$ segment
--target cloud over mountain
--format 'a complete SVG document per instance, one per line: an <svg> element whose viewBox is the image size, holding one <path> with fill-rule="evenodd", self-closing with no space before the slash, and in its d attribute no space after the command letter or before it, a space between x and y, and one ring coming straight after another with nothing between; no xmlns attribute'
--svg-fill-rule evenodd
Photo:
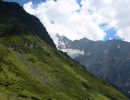
<svg viewBox="0 0 130 100"><path fill-rule="evenodd" d="M112 27L114 27L117 31L117 35L127 41L130 41L130 17L129 19L130 13L129 14L130 10L130 0L115 0L117 1L109 0L99 0L97 3L96 0L89 0L89 10L90 8L92 13L93 11L93 14L92 15L95 20L98 24L107 23L109 28Z"/></svg>
<svg viewBox="0 0 130 100"><path fill-rule="evenodd" d="M85 37L86 37L93 40L101 40L104 38L105 34L103 30L93 21L89 15L88 9L87 6L88 2L84 0L81 2L82 6L81 6L74 0L57 0L56 2L52 0L49 0L45 2L34 6L32 2L28 2L28 3L24 5L25 10L32 14L37 16L38 17L39 17L42 22L46 27L48 31L50 34L54 34L58 33L62 35L64 35L70 39L74 40L75 39L79 39Z"/></svg>
<svg viewBox="0 0 130 100"><path fill-rule="evenodd" d="M129 31L130 25L130 18L129 20L130 13L129 15L130 9L130 1L128 0L118 0L114 1L110 0L99 0L97 3L97 0L48 0L46 1L36 5L31 2L24 4L24 9L30 13L38 17L46 27L51 36L53 34L57 34L57 33L65 36L72 40L79 39L85 37L92 40L103 40L108 33L106 33L106 30L113 28L117 31L116 35L125 40L130 41L130 29ZM99 26L105 23L106 24L106 28L105 30Z"/></svg>

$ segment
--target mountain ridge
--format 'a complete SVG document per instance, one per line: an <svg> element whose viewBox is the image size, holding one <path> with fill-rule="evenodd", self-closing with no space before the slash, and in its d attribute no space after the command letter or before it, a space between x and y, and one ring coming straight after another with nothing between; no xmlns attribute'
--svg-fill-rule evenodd
<svg viewBox="0 0 130 100"><path fill-rule="evenodd" d="M86 39L79 39L81 40L77 40L69 42L67 46L65 45L64 44L64 49L71 49L83 50L84 52L85 53L74 58L72 55L70 55L69 51L66 50L68 54L69 55L81 64L85 66L91 73L107 81L122 91L127 95L129 95L129 89L130 91L129 82L129 77L130 68L129 70L130 60L130 53L129 55L130 47L130 43L125 41L117 40L99 41L93 41ZM58 48L61 50L63 50L62 48ZM69 48L68 46L69 44Z"/></svg>

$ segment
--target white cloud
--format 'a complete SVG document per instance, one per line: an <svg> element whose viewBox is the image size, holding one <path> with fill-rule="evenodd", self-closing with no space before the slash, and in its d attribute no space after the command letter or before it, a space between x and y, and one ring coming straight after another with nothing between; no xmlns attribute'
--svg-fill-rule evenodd
<svg viewBox="0 0 130 100"><path fill-rule="evenodd" d="M38 6L34 6L31 1L30 3L24 4L24 9L28 12L39 17L42 22L45 26L50 34L50 35L58 33L58 34L67 36L70 40L79 39L85 37L90 39L93 40L103 40L106 34L101 27L98 26L101 24L106 23L109 25L106 27L110 28L112 27L116 29L117 31L117 35L127 41L130 41L130 17L129 19L130 13L130 0L85 0L81 0L81 4L82 6L80 9L80 7L76 2L75 0L57 0L57 2L55 2L52 0L47 0L47 1L37 5Z"/></svg>
<svg viewBox="0 0 130 100"><path fill-rule="evenodd" d="M38 17L45 26L50 34L50 35L57 34L63 35L67 37L72 40L79 39L83 38L84 37L94 40L102 40L106 34L99 26L99 25L92 20L91 17L88 12L88 4L86 0L82 0L81 5L82 3L82 8L80 8L80 7L75 0L57 0L57 2L55 2L52 0L47 0L47 1L37 5L33 5L32 2L28 2L27 4L24 4L24 9L31 14L32 14Z"/></svg>
<svg viewBox="0 0 130 100"><path fill-rule="evenodd" d="M92 16L95 21L99 24L100 23L107 22L109 26L110 27L114 27L117 31L117 36L118 36L122 38L127 41L130 41L130 17L129 19L130 15L130 0L114 0L116 1L112 0L99 0L98 2L95 0L89 0L89 9L91 9L93 13L91 16Z"/></svg>

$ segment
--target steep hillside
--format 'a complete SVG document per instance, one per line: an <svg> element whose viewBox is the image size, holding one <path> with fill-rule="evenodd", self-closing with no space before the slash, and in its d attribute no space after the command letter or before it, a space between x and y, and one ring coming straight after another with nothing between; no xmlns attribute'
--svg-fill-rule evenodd
<svg viewBox="0 0 130 100"><path fill-rule="evenodd" d="M50 45L54 47L55 49L55 45L50 37L47 32L45 28L42 24L39 19L32 15L30 15L26 12L25 12L21 6L16 3L10 3L9 1L9 3L0 1L0 26L2 29L0 31L0 36L5 35L13 35L11 34L19 35L27 33L34 34L38 35L38 36ZM5 29L5 27L7 28L9 29Z"/></svg>
<svg viewBox="0 0 130 100"><path fill-rule="evenodd" d="M125 93L130 96L130 77L129 79L130 73L130 52L129 54L130 48L130 43L125 41L117 40L101 41L92 41L85 38L84 39L72 41L68 41L67 44L63 43L61 43L65 45L58 45L58 48L63 51L66 50L70 56L79 62L83 65L86 66L89 71L95 75L109 82L113 85L118 88ZM73 54L77 55L75 54L78 52L72 53L70 55L70 50L71 48L73 52L76 50L84 51L84 54L81 54L77 56L76 55L75 59ZM68 40L62 37L59 44L65 40L63 39ZM68 48L68 52L67 50Z"/></svg>
<svg viewBox="0 0 130 100"><path fill-rule="evenodd" d="M128 98L126 97L107 83L95 77L89 73L82 67L77 63L68 57L64 54L55 49L55 47L52 41L46 31L43 31L37 30L37 24L29 25L29 23L33 22L36 18L27 14L32 20L26 20L29 21L25 24L23 20L27 17L24 17L22 21L20 16L13 16L14 13L23 12L23 10L18 4L14 3L6 3L0 1L0 35L1 33L0 40L0 100L128 100ZM9 8L9 13L4 13L6 12L5 8ZM39 22L40 27L44 29ZM18 10L19 6L21 8Z"/></svg>

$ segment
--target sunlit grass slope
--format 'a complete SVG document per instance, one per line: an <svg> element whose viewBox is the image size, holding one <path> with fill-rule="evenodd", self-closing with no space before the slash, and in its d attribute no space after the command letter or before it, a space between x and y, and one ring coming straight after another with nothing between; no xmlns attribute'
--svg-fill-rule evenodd
<svg viewBox="0 0 130 100"><path fill-rule="evenodd" d="M27 34L29 35L22 35L18 36L16 35L1 37L0 40L0 100L127 100L127 98L119 92L109 85L103 81L99 80L89 73L77 63L72 60L71 59L55 49L54 49L45 43L45 42L35 35L31 35Z"/></svg>

